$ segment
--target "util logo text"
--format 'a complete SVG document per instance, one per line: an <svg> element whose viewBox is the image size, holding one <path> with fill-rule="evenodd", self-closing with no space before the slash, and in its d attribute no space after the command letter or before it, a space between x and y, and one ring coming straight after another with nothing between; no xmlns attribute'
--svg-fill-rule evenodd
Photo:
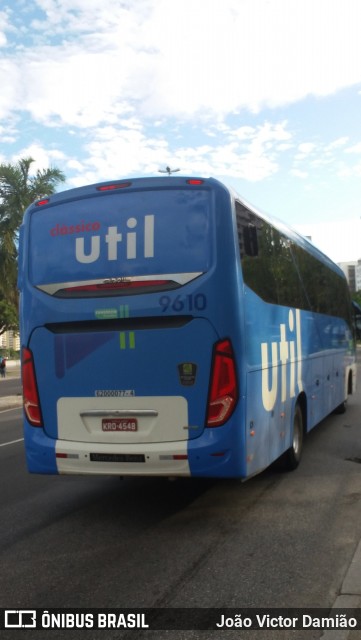
<svg viewBox="0 0 361 640"><path fill-rule="evenodd" d="M119 231L117 226L110 226L102 242L102 236L98 235L93 235L87 238L87 245L90 239L90 247L85 248L85 238L81 237L77 238L75 242L76 256L77 261L84 264L93 263L99 259L102 251L102 245L109 261L114 261L118 260L118 248L120 254L122 249L126 259L136 259L140 255L145 258L154 258L154 215L145 215L143 226L143 234L144 240L141 247L137 247L137 232L138 220L133 217L129 218L126 222L126 226L128 230L124 233Z"/></svg>
<svg viewBox="0 0 361 640"><path fill-rule="evenodd" d="M281 401L285 402L287 398L293 398L296 394L296 388L299 394L303 389L302 380L302 356L301 333L301 325L300 310L289 310L288 321L288 325L284 324L279 324L280 332L280 340L277 342L271 342L271 346L268 342L261 343L262 371L262 399L264 408L268 411L273 411L277 400L279 384L281 388ZM269 358L269 347L271 347L271 358ZM270 382L270 373L271 375L271 385Z"/></svg>

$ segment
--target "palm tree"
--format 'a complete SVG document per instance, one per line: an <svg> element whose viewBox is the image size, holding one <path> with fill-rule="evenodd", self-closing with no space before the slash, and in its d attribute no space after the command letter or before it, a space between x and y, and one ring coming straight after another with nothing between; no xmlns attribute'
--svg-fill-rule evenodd
<svg viewBox="0 0 361 640"><path fill-rule="evenodd" d="M31 157L21 159L16 164L0 164L0 292L9 304L17 306L17 297L16 280L17 276L18 234L24 211L37 198L54 193L58 184L66 180L62 171L56 168L51 168L44 170L38 170L31 174L31 166L34 161Z"/></svg>

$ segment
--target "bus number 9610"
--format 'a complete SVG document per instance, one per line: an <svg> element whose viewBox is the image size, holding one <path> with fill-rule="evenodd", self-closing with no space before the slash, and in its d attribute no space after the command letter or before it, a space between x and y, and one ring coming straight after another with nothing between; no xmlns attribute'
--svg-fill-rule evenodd
<svg viewBox="0 0 361 640"><path fill-rule="evenodd" d="M174 298L164 295L160 297L159 302L162 312L173 311L179 313L183 312L202 311L206 309L207 305L207 300L204 294L199 293L195 295L190 295L184 296L178 295Z"/></svg>

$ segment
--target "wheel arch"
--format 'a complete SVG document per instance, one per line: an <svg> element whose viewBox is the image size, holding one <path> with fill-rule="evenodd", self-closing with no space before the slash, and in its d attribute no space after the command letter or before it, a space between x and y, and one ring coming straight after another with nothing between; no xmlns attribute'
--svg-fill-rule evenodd
<svg viewBox="0 0 361 640"><path fill-rule="evenodd" d="M308 426L307 413L307 397L305 392L301 392L303 393L300 393L296 400L295 405L295 409L298 403L298 406L299 404L302 414L303 424L303 428L304 434L306 434L308 429L307 424Z"/></svg>
<svg viewBox="0 0 361 640"><path fill-rule="evenodd" d="M354 390L353 371L351 368L348 373L347 384L347 395L349 395L353 394Z"/></svg>

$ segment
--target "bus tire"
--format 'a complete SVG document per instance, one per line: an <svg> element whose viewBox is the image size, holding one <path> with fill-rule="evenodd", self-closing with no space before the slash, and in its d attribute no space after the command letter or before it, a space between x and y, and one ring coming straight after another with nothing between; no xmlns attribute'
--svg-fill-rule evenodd
<svg viewBox="0 0 361 640"><path fill-rule="evenodd" d="M333 413L337 415L341 415L345 413L346 411L346 401L344 401L334 409Z"/></svg>
<svg viewBox="0 0 361 640"><path fill-rule="evenodd" d="M293 422L292 441L292 445L286 452L284 457L284 461L286 470L290 471L295 470L298 466L300 462L302 454L303 444L304 431L303 420L303 416L301 408L298 402L295 407Z"/></svg>

